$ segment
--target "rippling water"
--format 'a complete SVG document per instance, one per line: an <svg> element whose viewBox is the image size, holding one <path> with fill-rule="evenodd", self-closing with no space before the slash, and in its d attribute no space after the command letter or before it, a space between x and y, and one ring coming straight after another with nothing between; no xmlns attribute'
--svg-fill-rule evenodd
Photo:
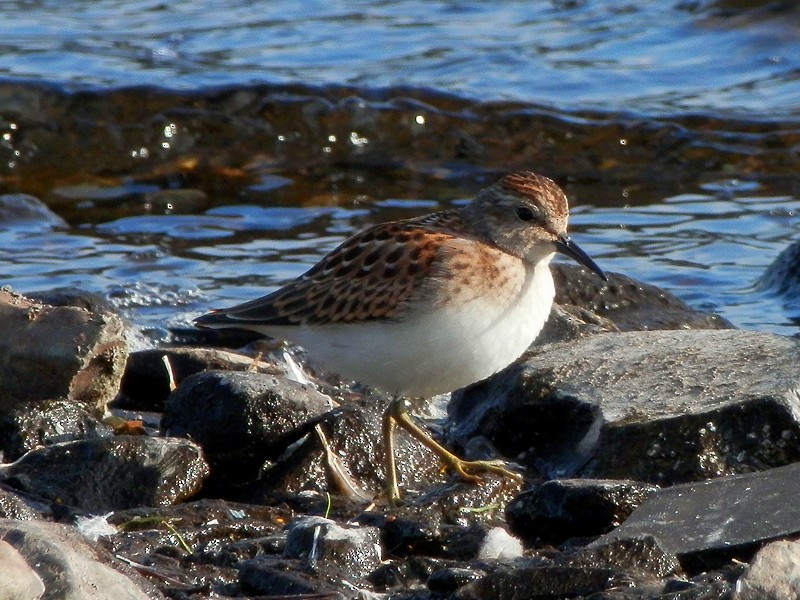
<svg viewBox="0 0 800 600"><path fill-rule="evenodd" d="M23 292L72 284L89 288L106 295L155 339L165 339L167 326L184 326L201 311L250 299L274 289L301 273L355 229L386 219L409 217L457 204L422 198L417 201L386 201L354 206L305 208L232 204L197 215L154 214L129 217L74 229L24 223L0 233L1 278ZM667 288L696 307L719 312L739 326L789 334L796 333L800 304L756 290L753 285L772 259L785 247L787 239L800 237L800 198L759 196L755 188L734 180L709 185L695 193L666 198L665 203L616 209L587 206L573 207L572 234L605 270L618 272Z"/></svg>
<svg viewBox="0 0 800 600"><path fill-rule="evenodd" d="M506 1L501 3L440 1L304 2L227 1L223 10L210 1L102 0L93 1L18 0L0 3L0 77L95 90L142 85L184 90L190 96L213 85L244 89L251 83L347 84L366 98L375 88L390 87L399 102L419 102L420 115L440 123L434 134L422 135L424 120L400 131L405 155L392 154L393 139L377 141L392 104L378 97L366 111L360 101L312 99L298 111L298 133L276 128L265 112L287 110L297 99L260 108L257 93L243 94L242 104L256 104L252 112L237 108L235 94L215 113L215 98L171 109L157 94L149 94L140 122L122 119L141 108L135 98L119 104L89 96L44 97L13 91L0 93L0 192L34 192L59 215L6 220L0 230L0 281L22 292L69 285L105 294L154 339L164 339L167 326L186 324L201 311L259 296L298 275L354 230L378 221L415 216L462 201L466 193L454 174L496 172L502 143L533 106L554 106L553 129L529 140L533 156L570 165L561 175L586 178L572 217L573 236L606 268L664 287L696 307L718 311L738 326L794 334L800 322L800 301L755 290L753 284L773 258L800 235L798 186L792 182L800 108L800 9L786 2L728 2ZM261 169L260 183L229 190L178 167L199 157L200 171L246 172L254 164ZM692 171L686 179L625 204L625 195L660 170ZM619 150L634 139L640 150L652 144L650 164L628 168L625 187L611 175L634 156ZM303 177L318 178L327 177L327 188L305 195L290 192ZM364 195L336 189L337 169L346 177L361 178ZM199 192L172 202L151 203L148 194L164 191ZM401 85L422 87L440 99L437 111L420 99ZM499 115L496 100L519 101L519 114ZM695 129L670 115L708 115ZM67 107L52 123L39 116L66 103ZM241 143L241 135L253 135L261 146L254 150ZM438 137L464 124L457 142ZM306 142L305 154L290 144L289 133ZM627 115L628 121L600 120L603 114ZM201 142L223 140L204 156ZM780 170L785 183L775 187L769 177ZM228 122L245 123L240 129L223 129Z"/></svg>
<svg viewBox="0 0 800 600"><path fill-rule="evenodd" d="M189 89L256 82L354 85L369 88L404 85L419 86L481 99L516 99L569 108L673 112L677 110L731 110L745 114L798 113L800 46L797 35L800 13L794 3L733 1L623 2L616 0L576 0L483 2L479 0L268 1L230 0L222 4L208 0L6 0L0 4L0 74L42 80L108 86L153 85Z"/></svg>

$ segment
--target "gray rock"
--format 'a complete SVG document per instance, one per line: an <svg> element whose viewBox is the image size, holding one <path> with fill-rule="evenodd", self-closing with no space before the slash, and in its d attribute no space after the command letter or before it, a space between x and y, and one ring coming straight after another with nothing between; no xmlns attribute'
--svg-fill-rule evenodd
<svg viewBox="0 0 800 600"><path fill-rule="evenodd" d="M161 427L170 435L189 436L201 445L212 468L212 476L222 481L255 479L264 461L269 458L276 458L304 433L297 428L331 409L330 399L312 389L282 377L248 372L207 371L187 377L170 396L165 404Z"/></svg>
<svg viewBox="0 0 800 600"><path fill-rule="evenodd" d="M800 597L800 542L794 541L776 541L765 546L757 553L737 583L734 600L795 600Z"/></svg>
<svg viewBox="0 0 800 600"><path fill-rule="evenodd" d="M340 582L344 579L348 579L349 583L356 585L380 564L382 556L378 527L346 527L324 517L302 517L290 523L284 553L286 557L303 559L309 567L318 572L330 582Z"/></svg>
<svg viewBox="0 0 800 600"><path fill-rule="evenodd" d="M454 435L462 444L477 434L486 435L505 456L522 456L522 461L551 478L575 476L636 480L667 485L784 465L800 459L800 370L800 342L777 335L731 330L714 331L661 331L599 334L573 342L548 345L530 352L522 363L513 365L495 376L454 395L450 408Z"/></svg>
<svg viewBox="0 0 800 600"><path fill-rule="evenodd" d="M30 452L15 462L4 466L0 472L7 482L15 487L49 500L97 514L131 507L167 505L181 501L199 491L208 469L199 447L191 441L178 438L155 438L143 436L115 436L117 437L62 443Z"/></svg>
<svg viewBox="0 0 800 600"><path fill-rule="evenodd" d="M68 526L52 523L28 521L0 520L0 540L10 546L43 583L47 600L106 600L111 597L117 600L151 600L164 597L142 578L127 570L119 562L115 563L115 568L108 566L109 559L88 544L81 536ZM0 568L0 584L6 574ZM21 600L24 596L0 596ZM2 590L7 591L6 586L0 586ZM116 569L125 570L125 575Z"/></svg>
<svg viewBox="0 0 800 600"><path fill-rule="evenodd" d="M789 465L756 473L726 477L695 483L679 485L653 492L643 504L637 508L621 526L594 542L592 546L602 545L616 539L629 539L644 535L655 537L666 552L677 555L685 565L703 567L721 564L738 553L750 549L766 540L800 534L800 504L796 500L797 484L800 479L800 462Z"/></svg>
<svg viewBox="0 0 800 600"><path fill-rule="evenodd" d="M596 536L608 532L618 525L657 488L651 485L628 481L586 479L582 480L552 480L520 494L506 507L506 516L511 530L532 545L538 542L558 544L570 538Z"/></svg>
<svg viewBox="0 0 800 600"><path fill-rule="evenodd" d="M45 588L41 578L37 574L26 562L13 546L0 539L0 600L36 600L44 594Z"/></svg>
<svg viewBox="0 0 800 600"><path fill-rule="evenodd" d="M53 307L37 303L7 291L0 289L0 328L3 332L0 342L0 380L4 381L0 389L0 412L8 412L21 402L66 398L83 403L102 415L105 407L117 394L128 352L123 323L114 315L93 313L75 307Z"/></svg>

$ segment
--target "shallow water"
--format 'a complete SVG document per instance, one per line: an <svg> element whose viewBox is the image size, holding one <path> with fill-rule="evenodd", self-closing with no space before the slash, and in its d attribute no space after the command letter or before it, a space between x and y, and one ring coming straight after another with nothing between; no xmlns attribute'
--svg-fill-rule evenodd
<svg viewBox="0 0 800 600"><path fill-rule="evenodd" d="M43 199L62 220L41 215L4 221L0 230L0 281L22 292L76 285L107 296L155 340L166 340L168 327L187 324L199 312L259 296L297 276L354 230L375 222L414 216L458 203L499 173L521 167L537 169L571 185L573 236L603 267L666 288L696 307L719 312L738 326L794 335L800 325L800 301L756 290L753 284L778 253L800 236L797 146L800 138L800 9L782 2L500 2L227 2L223 11L209 1L21 0L0 3L0 77L24 85L0 85L0 193L27 192ZM215 96L208 86L230 86ZM253 87L251 82L288 85Z"/></svg>
<svg viewBox="0 0 800 600"><path fill-rule="evenodd" d="M0 234L0 278L21 292L63 286L79 286L104 294L155 340L167 340L167 327L188 325L191 318L212 307L222 307L259 296L299 275L352 231L381 220L414 216L458 203L427 199L392 201L306 208L236 204L212 209L203 214L148 214L71 228L54 228L21 224ZM773 258L786 246L786 240L800 238L800 198L759 196L752 185L727 180L687 194L664 199L663 203L632 207L604 208L587 205L573 207L572 224L573 237L607 270L617 272L669 289L694 307L720 312L738 326L787 334L797 333L800 305L795 301L755 289L753 285Z"/></svg>

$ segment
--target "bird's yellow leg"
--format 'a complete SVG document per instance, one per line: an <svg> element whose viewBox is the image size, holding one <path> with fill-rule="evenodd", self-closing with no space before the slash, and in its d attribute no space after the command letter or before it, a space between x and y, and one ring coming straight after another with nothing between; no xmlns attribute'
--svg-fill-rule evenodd
<svg viewBox="0 0 800 600"><path fill-rule="evenodd" d="M462 479L478 484L481 480L476 473L492 473L518 481L522 481L521 475L512 471L505 467L503 461L468 461L460 458L435 441L432 437L415 423L409 414L405 400L401 398L395 398L388 407L384 415L383 428L384 442L386 454L387 486L387 491L390 501L395 501L399 499L399 490L397 482L396 467L394 453L394 434L395 424L400 426L427 448L437 455L447 468L457 473Z"/></svg>

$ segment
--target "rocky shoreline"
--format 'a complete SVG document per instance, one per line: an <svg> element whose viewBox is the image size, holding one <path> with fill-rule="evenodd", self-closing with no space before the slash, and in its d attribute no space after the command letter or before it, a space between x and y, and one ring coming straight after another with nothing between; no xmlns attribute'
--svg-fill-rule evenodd
<svg viewBox="0 0 800 600"><path fill-rule="evenodd" d="M216 348L206 332L177 332L186 344L128 354L125 323L97 298L72 292L48 293L45 303L0 291L0 378L0 451L0 588L11 598L209 598L598 599L797 598L800 588L800 504L796 502L800 469L800 340L736 329L716 315L695 311L663 290L614 274L604 289L577 267L556 265L557 305L540 339L520 361L489 379L454 393L445 413L443 398L415 405L414 410L439 437L467 457L508 459L524 476L523 484L489 477L479 486L453 481L428 452L403 436L397 453L406 503L395 508L374 497L383 484L379 418L388 398L335 379L293 349L253 342L238 352Z"/></svg>

